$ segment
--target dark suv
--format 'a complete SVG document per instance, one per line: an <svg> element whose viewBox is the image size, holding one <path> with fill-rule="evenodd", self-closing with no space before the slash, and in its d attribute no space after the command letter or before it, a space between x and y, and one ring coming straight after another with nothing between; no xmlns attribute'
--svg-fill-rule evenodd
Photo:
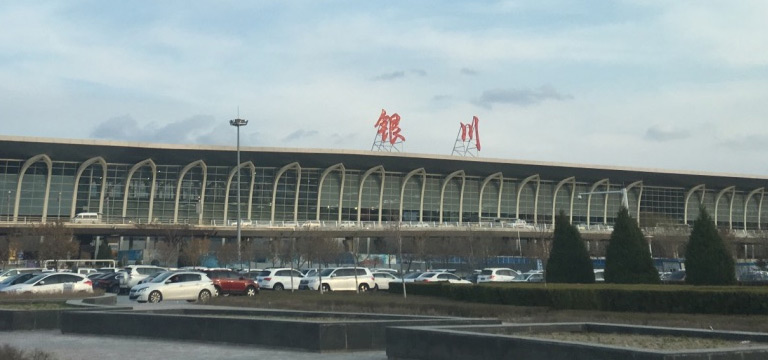
<svg viewBox="0 0 768 360"><path fill-rule="evenodd" d="M202 271L212 280L217 293L214 295L235 294L243 294L249 296L255 296L259 291L259 286L257 282L238 273L230 270L223 269L221 270L208 270Z"/></svg>

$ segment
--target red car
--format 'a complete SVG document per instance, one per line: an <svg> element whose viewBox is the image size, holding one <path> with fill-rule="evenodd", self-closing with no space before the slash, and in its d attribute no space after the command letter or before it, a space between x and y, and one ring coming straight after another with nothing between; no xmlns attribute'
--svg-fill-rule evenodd
<svg viewBox="0 0 768 360"><path fill-rule="evenodd" d="M230 270L205 270L204 272L212 280L216 290L215 296L229 294L240 294L250 296L258 294L259 290L259 286L257 282L238 273Z"/></svg>

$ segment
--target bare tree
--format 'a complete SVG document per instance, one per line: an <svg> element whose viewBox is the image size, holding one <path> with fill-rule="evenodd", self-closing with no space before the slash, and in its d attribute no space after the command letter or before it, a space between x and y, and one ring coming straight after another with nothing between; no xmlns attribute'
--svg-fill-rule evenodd
<svg viewBox="0 0 768 360"><path fill-rule="evenodd" d="M201 259L204 255L208 255L210 251L210 239L206 236L204 237L195 237L184 243L180 251L179 260L180 265L199 266L201 263Z"/></svg>
<svg viewBox="0 0 768 360"><path fill-rule="evenodd" d="M172 266L172 264L177 264L179 259L179 250L178 246L171 243L167 241L161 241L156 243L155 250L155 254L157 259L162 265L167 266Z"/></svg>
<svg viewBox="0 0 768 360"><path fill-rule="evenodd" d="M230 243L225 243L219 246L216 252L216 256L218 260L220 266L227 266L225 265L236 263L238 259L238 249L236 243L228 242Z"/></svg>
<svg viewBox="0 0 768 360"><path fill-rule="evenodd" d="M40 241L37 247L37 257L39 261L48 260L54 260L54 267L58 269L57 261L71 258L72 256L79 255L79 243L73 240L73 230L65 226L63 222L57 221L37 225L32 229L32 233L35 237L39 237Z"/></svg>

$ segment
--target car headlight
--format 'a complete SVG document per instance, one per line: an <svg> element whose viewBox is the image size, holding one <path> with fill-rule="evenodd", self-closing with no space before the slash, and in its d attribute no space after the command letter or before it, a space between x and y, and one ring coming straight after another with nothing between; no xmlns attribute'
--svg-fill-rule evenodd
<svg viewBox="0 0 768 360"><path fill-rule="evenodd" d="M141 288L137 290L136 293L141 293L146 291L148 289L146 288Z"/></svg>

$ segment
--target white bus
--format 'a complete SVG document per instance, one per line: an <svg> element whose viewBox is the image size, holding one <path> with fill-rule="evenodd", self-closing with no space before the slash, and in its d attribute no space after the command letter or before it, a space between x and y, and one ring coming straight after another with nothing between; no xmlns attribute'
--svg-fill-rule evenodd
<svg viewBox="0 0 768 360"><path fill-rule="evenodd" d="M117 264L116 260L108 259L71 259L69 260L64 259L60 260L45 260L41 266L45 269L70 269L91 268L95 269L104 268L115 268Z"/></svg>

